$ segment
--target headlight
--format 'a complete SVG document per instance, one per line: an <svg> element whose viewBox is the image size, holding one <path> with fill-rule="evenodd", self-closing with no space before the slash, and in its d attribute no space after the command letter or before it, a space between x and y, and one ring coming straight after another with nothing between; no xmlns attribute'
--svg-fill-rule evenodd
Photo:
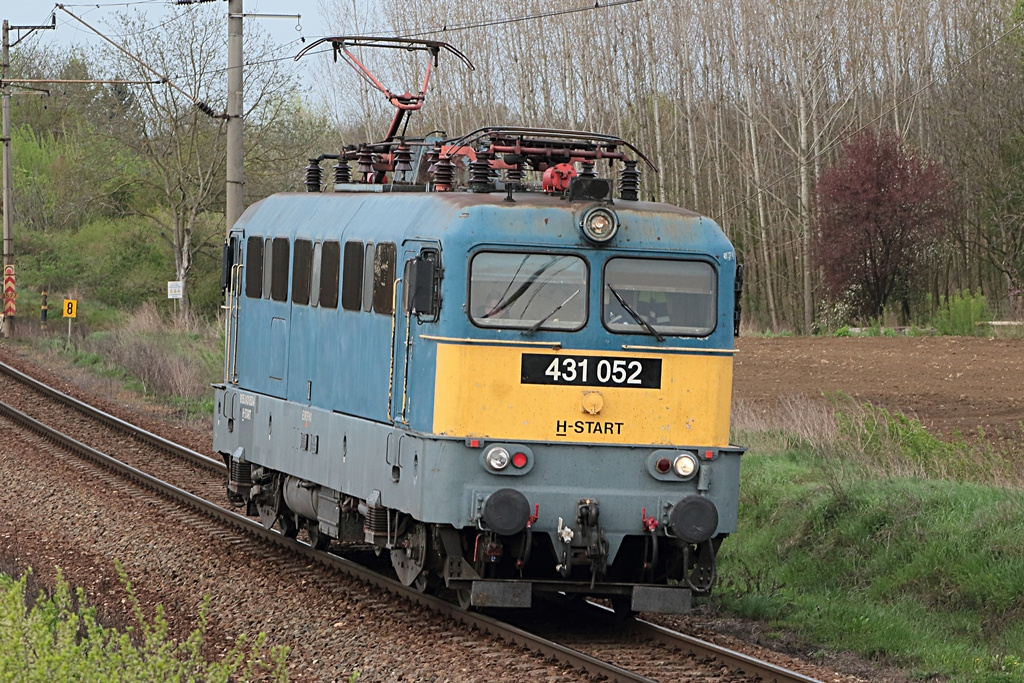
<svg viewBox="0 0 1024 683"><path fill-rule="evenodd" d="M698 463L696 457L689 453L683 453L676 458L673 464L673 469L676 475L684 479L688 479L694 476L698 468Z"/></svg>
<svg viewBox="0 0 1024 683"><path fill-rule="evenodd" d="M508 465L510 461L510 456L508 451L504 447L497 446L492 448L485 454L485 459L488 466L492 469L498 471L505 469Z"/></svg>
<svg viewBox="0 0 1024 683"><path fill-rule="evenodd" d="M595 207L584 213L581 219L580 226L585 237L593 242L601 244L610 241L616 232L619 224L614 212L602 207Z"/></svg>

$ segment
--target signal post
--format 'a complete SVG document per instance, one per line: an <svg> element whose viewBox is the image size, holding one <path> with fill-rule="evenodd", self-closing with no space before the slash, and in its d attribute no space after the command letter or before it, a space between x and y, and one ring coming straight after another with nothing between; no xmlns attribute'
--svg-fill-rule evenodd
<svg viewBox="0 0 1024 683"><path fill-rule="evenodd" d="M14 301L11 297L11 313L8 315L7 281L9 267L10 271L11 293L17 295L14 291L12 213L12 193L10 109L10 86L7 81L9 67L10 25L8 20L4 20L2 27L2 75L0 75L0 89L2 89L2 133L3 151L2 155L3 205L3 262L5 270L3 335L6 339L12 336L14 328Z"/></svg>
<svg viewBox="0 0 1024 683"><path fill-rule="evenodd" d="M70 348L71 344L72 321L77 318L78 300L76 299L63 299L63 317L68 319L68 335L66 348Z"/></svg>
<svg viewBox="0 0 1024 683"><path fill-rule="evenodd" d="M10 30L29 31L26 35L19 38L15 45L36 30L53 30L56 26L55 15L50 26L11 26L8 20L4 20L2 26L2 64L0 64L0 99L2 99L2 158L3 240L4 298L3 336L9 339L14 333L16 291L14 283L12 217L13 212L12 199L11 140L10 107L11 83L9 79L10 59ZM8 297L8 276L10 280L10 297Z"/></svg>

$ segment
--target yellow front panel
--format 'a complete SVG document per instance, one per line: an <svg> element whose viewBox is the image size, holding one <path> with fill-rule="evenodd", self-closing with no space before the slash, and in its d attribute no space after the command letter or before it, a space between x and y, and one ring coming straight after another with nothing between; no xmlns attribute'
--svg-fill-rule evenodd
<svg viewBox="0 0 1024 683"><path fill-rule="evenodd" d="M435 434L508 440L581 442L586 443L728 446L732 372L731 354L599 352L443 343L438 344L433 429ZM526 384L521 381L522 357L524 353L602 358L662 359L660 389L539 384Z"/></svg>

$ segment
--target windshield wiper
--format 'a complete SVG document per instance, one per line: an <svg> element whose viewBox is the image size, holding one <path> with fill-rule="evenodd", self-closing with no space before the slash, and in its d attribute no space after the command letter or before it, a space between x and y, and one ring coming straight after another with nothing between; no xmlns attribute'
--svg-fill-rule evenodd
<svg viewBox="0 0 1024 683"><path fill-rule="evenodd" d="M546 270L559 261L563 257L552 256L549 261L541 266L533 273L513 292L485 313L484 318L494 317L503 312L517 301L533 284ZM506 289L506 294L514 283L519 271L518 269L516 273ZM520 270L526 261L532 255L527 256L520 265Z"/></svg>
<svg viewBox="0 0 1024 683"><path fill-rule="evenodd" d="M612 293L623 308L637 323L641 325L660 342L665 341L665 337L635 311L613 287L609 283L608 288Z"/></svg>
<svg viewBox="0 0 1024 683"><path fill-rule="evenodd" d="M578 289L573 293L568 298L539 320L527 330L523 333L527 336L532 336L535 332L567 303L580 293L581 289Z"/></svg>

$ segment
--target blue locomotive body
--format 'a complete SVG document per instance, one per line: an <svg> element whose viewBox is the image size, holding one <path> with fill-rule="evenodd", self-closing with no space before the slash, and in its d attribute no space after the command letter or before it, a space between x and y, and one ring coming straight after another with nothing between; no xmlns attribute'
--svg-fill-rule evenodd
<svg viewBox="0 0 1024 683"><path fill-rule="evenodd" d="M717 546L736 529L741 453L728 439L733 350L741 272L729 240L712 220L670 205L611 197L604 186L584 192L528 190L518 182L484 184L479 172L475 191L460 191L443 183L337 183L333 192L274 195L249 208L233 229L227 254L228 313L225 381L217 386L214 446L230 466L229 496L288 535L305 529L312 544L325 548L333 539L373 544L389 550L399 579L427 590L445 585L469 605L526 607L542 591L605 596L630 610L685 612L694 593L706 594L714 583Z"/></svg>

